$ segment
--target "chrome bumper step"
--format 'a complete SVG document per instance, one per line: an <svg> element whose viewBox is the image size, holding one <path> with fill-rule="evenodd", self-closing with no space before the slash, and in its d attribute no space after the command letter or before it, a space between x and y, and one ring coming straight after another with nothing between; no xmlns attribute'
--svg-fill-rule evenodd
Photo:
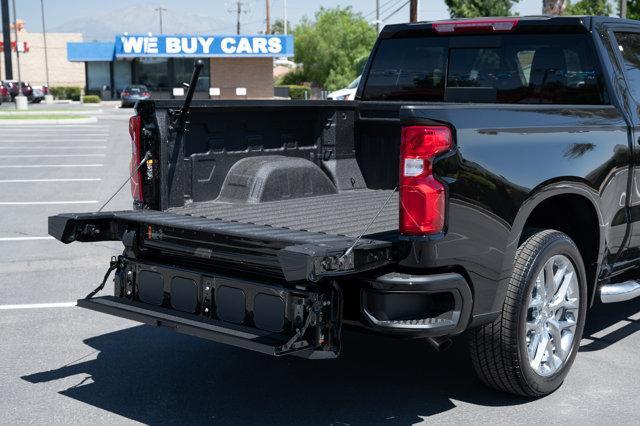
<svg viewBox="0 0 640 426"><path fill-rule="evenodd" d="M608 284L601 287L600 290L600 296L602 303L614 303L628 301L640 297L640 282L635 280L625 281L626 282Z"/></svg>

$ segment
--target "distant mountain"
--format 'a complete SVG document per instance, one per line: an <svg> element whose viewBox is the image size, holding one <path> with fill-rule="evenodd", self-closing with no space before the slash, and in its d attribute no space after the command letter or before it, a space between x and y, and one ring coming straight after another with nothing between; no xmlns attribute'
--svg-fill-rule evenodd
<svg viewBox="0 0 640 426"><path fill-rule="evenodd" d="M145 34L150 32L156 35L159 31L159 19L158 12L154 10L155 6L134 5L116 12L111 11L84 18L78 18L70 20L61 25L53 27L48 31L57 32L78 32L84 34L84 41L99 40L113 40L114 36L123 32ZM206 34L235 33L235 22L232 17L224 11L224 15L216 16L209 16L204 14L184 12L174 9L163 12L163 33L168 34ZM247 25L246 30L255 30L256 26L253 22L250 29Z"/></svg>

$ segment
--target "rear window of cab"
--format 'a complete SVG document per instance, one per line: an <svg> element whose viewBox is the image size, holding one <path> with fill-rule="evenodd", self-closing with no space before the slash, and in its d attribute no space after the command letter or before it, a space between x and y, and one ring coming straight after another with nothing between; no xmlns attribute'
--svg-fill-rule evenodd
<svg viewBox="0 0 640 426"><path fill-rule="evenodd" d="M505 34L507 35L441 36L382 39L379 43L372 62L362 95L362 100L382 100L444 102L473 102L535 104L602 104L606 102L602 81L590 36L586 34Z"/></svg>

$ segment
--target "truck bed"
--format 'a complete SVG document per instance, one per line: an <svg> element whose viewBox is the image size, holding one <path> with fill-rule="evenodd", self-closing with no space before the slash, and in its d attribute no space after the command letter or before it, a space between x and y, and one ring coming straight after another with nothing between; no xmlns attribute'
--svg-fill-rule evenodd
<svg viewBox="0 0 640 426"><path fill-rule="evenodd" d="M314 232L355 237L359 236L381 208L384 207L365 235L373 235L396 231L398 227L398 195L390 190L380 190L363 189L346 191L336 194L253 204L228 203L217 201L207 201L193 202L181 207L176 207L166 210L171 213L232 221ZM385 204L390 195L391 199Z"/></svg>

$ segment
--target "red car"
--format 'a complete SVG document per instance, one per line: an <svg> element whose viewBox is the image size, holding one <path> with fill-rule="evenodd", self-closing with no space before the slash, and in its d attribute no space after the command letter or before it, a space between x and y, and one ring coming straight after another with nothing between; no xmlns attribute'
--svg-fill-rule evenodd
<svg viewBox="0 0 640 426"><path fill-rule="evenodd" d="M5 85L0 84L0 105L2 102L6 102L11 101L11 96L8 89L4 86Z"/></svg>
<svg viewBox="0 0 640 426"><path fill-rule="evenodd" d="M0 86L1 85L9 92L10 100L13 101L13 100L20 90L19 87L20 86L22 94L31 100L33 90L30 84L25 82L18 83L18 81L12 80L6 80L1 82Z"/></svg>

